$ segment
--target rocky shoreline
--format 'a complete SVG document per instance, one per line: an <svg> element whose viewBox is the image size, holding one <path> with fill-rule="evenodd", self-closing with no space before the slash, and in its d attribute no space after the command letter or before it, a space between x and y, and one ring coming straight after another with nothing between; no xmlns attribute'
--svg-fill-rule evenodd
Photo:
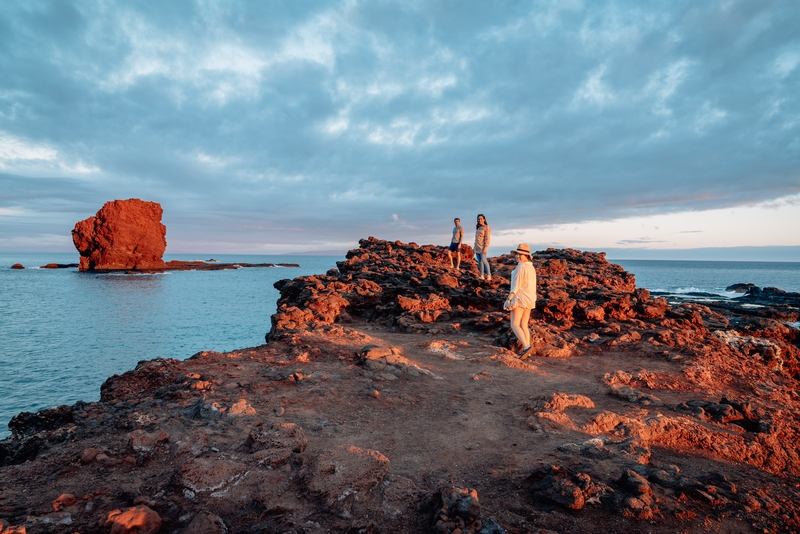
<svg viewBox="0 0 800 534"><path fill-rule="evenodd" d="M535 253L540 302L532 317L534 356L522 363L502 308L513 263L510 255L491 258L493 281L480 281L468 250L459 275L451 270L443 248L368 238L327 273L277 282L281 296L264 345L227 353L202 352L186 360L151 360L103 384L100 401L20 414L9 425L13 437L0 442L0 532L167 532L184 533L263 532L473 532L784 532L800 530L800 457L798 453L800 356L797 330L784 325L797 319L797 296L762 290L727 303L673 302L635 286L635 278L597 253L550 249Z"/></svg>
<svg viewBox="0 0 800 534"><path fill-rule="evenodd" d="M242 268L261 268L284 267L299 267L300 265L296 263L222 263L203 261L192 261L172 260L164 263L159 267L141 268L131 269L127 268L94 270L94 272L106 273L111 272L124 272L132 274L149 274L170 271L188 271L193 270L197 271L228 270ZM52 269L79 268L79 264L60 264L53 263L38 267L44 269ZM11 266L11 269L26 269L22 264L17 263Z"/></svg>
<svg viewBox="0 0 800 534"><path fill-rule="evenodd" d="M717 294L701 293L688 293L684 295L678 295L654 292L653 294L676 302L692 302L705 305L713 309L734 317L758 317L777 320L789 323L797 323L800 319L800 293L787 292L774 287L760 288L752 284L736 284L727 288L728 291L734 291L738 288L747 287L743 295L735 298L723 297Z"/></svg>

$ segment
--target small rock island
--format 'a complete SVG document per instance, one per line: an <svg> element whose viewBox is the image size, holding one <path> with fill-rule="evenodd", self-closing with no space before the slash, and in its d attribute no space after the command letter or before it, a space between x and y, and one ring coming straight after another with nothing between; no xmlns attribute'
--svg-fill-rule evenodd
<svg viewBox="0 0 800 534"><path fill-rule="evenodd" d="M154 272L170 270L223 270L244 267L300 267L293 263L264 263L260 264L242 263L224 263L196 261L163 261L163 255L166 249L166 227L161 221L163 210L159 203L132 198L125 200L116 200L108 202L93 216L78 222L72 231L73 243L81 256L78 270L85 271L109 271Z"/></svg>

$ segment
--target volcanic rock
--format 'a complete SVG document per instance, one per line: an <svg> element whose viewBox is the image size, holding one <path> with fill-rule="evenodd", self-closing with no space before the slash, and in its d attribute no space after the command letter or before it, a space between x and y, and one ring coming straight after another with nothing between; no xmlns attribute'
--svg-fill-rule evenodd
<svg viewBox="0 0 800 534"><path fill-rule="evenodd" d="M25 269L25 268L22 264L18 263L16 263L11 266L11 269Z"/></svg>
<svg viewBox="0 0 800 534"><path fill-rule="evenodd" d="M78 263L61 264L57 263L49 263L45 265L39 267L45 269L59 269L72 268L79 267Z"/></svg>
<svg viewBox="0 0 800 534"><path fill-rule="evenodd" d="M191 261L173 260L165 263L162 258L166 247L166 228L161 222L163 210L158 203L134 199L109 201L94 216L77 223L72 231L73 241L81 256L79 264L47 264L41 268L61 268L78 267L82 271L99 271L122 270L130 272L148 272L202 270L226 270L247 267L300 267L294 263L263 263L259 264L243 263L219 263L212 259L207 261Z"/></svg>
<svg viewBox="0 0 800 534"><path fill-rule="evenodd" d="M164 264L162 257L166 248L166 228L161 222L163 211L160 204L134 198L126 200L116 200L108 202L93 216L77 223L72 231L73 241L81 256L79 269L83 271L110 270L142 270L163 268Z"/></svg>
<svg viewBox="0 0 800 534"><path fill-rule="evenodd" d="M110 529L110 534L155 534L161 527L162 521L160 517L157 513L146 506L138 506L129 508L125 510L116 510L109 512L105 527Z"/></svg>
<svg viewBox="0 0 800 534"><path fill-rule="evenodd" d="M111 516L157 517L164 533L260 532L468 533L577 532L795 532L800 530L800 396L800 352L795 331L763 306L730 310L689 302L674 303L636 287L634 277L596 253L551 249L535 252L539 299L530 321L534 355L522 362L503 307L514 262L510 255L491 258L493 281L479 280L473 258L465 258L460 272L450 269L445 248L369 238L326 274L279 281L280 298L266 345L229 352L201 352L185 360L148 360L102 384L100 401L18 415L11 422L12 437L0 443L0 525L27 528L27 532L101 532Z"/></svg>
<svg viewBox="0 0 800 534"><path fill-rule="evenodd" d="M726 287L726 291L731 292L742 293L746 293L753 288L759 289L754 284L750 283L737 283Z"/></svg>
<svg viewBox="0 0 800 534"><path fill-rule="evenodd" d="M384 241L371 237L358 242L361 248L347 252L346 261L337 262L338 268L326 274L279 281L274 286L282 293L267 340L275 340L297 332L355 319L368 321L409 332L426 333L471 331L494 337L501 346L520 348L507 325L507 314L501 311L515 262L510 254L491 259L493 280L486 282L477 279L477 266L473 258L466 258L462 264L462 275L457 277L450 268L445 247ZM562 332L575 324L605 324L606 320L660 319L667 313L668 305L664 298L651 298L648 291L635 288L634 277L617 265L608 263L603 254L549 249L535 253L533 261L539 275L539 300L533 316L553 325L537 331L532 340L534 354L552 357L565 357L574 353L575 338ZM634 338L622 336L617 343Z"/></svg>

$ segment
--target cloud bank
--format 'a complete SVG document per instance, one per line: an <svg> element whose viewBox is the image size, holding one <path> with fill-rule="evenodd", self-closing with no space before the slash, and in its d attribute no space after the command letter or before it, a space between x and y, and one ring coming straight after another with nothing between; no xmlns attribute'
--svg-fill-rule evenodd
<svg viewBox="0 0 800 534"><path fill-rule="evenodd" d="M459 215L467 227L480 211L496 231L750 206L799 194L800 183L800 4L793 1L672 2L656 5L620 1L456 2L157 2L23 1L0 5L0 249L58 247L52 236L63 235L66 251L72 226L111 199L137 197L163 204L169 251L277 252L351 247L358 238L369 235L422 242L446 242L452 217ZM659 240L633 233L626 245Z"/></svg>

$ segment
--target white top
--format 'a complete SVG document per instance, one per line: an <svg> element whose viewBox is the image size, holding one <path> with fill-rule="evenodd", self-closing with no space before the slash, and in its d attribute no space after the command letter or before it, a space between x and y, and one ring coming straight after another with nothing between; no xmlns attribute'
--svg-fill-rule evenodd
<svg viewBox="0 0 800 534"><path fill-rule="evenodd" d="M536 297L536 271L531 262L527 261L520 261L511 274L511 293L515 294L518 307L535 309Z"/></svg>

